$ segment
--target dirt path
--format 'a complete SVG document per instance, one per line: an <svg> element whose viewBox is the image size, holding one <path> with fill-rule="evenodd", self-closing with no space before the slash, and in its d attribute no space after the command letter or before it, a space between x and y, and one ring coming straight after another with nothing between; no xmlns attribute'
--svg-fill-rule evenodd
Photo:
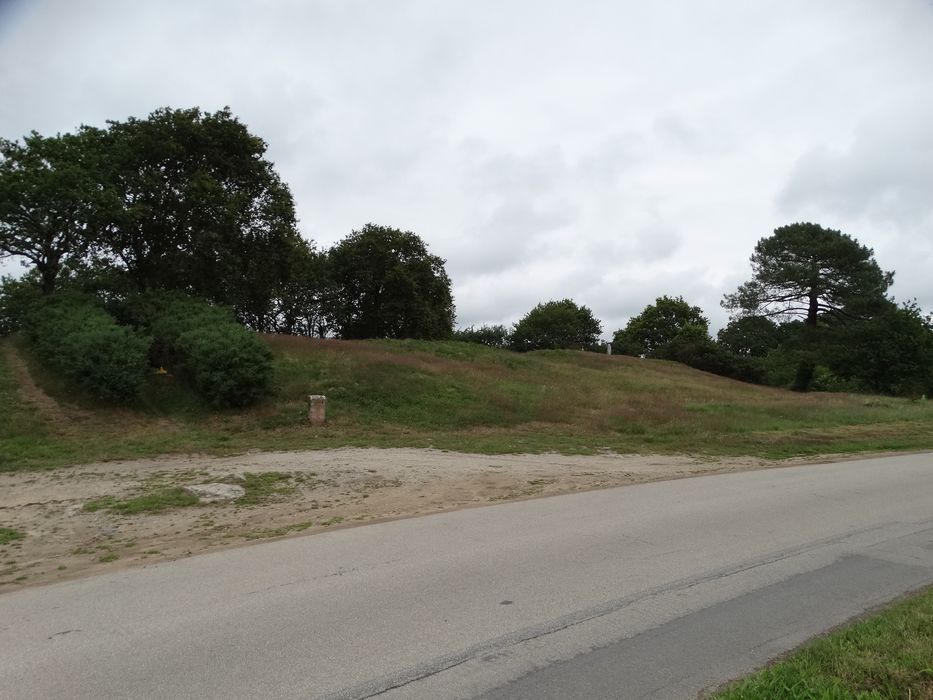
<svg viewBox="0 0 933 700"><path fill-rule="evenodd" d="M102 571L182 557L269 538L316 532L330 528L526 498L695 475L772 467L779 464L751 458L715 460L672 456L602 455L592 456L530 455L477 455L413 449L348 449L282 453L254 453L225 458L189 456L94 464L48 471L0 474L0 528L12 528L24 536L0 545L0 593L24 586L72 578ZM247 496L239 501L168 508L159 512L121 513L119 509L150 504L150 499L178 493L179 486L212 482L236 483L246 486Z"/></svg>
<svg viewBox="0 0 933 700"><path fill-rule="evenodd" d="M7 362L18 384L18 391L21 398L26 402L36 407L56 425L69 425L74 419L85 417L86 413L76 406L65 406L50 396L35 382L25 361L12 342L4 342L2 346Z"/></svg>

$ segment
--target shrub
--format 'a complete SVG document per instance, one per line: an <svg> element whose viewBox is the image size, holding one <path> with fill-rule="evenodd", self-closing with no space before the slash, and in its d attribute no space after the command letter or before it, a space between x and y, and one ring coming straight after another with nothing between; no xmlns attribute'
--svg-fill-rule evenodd
<svg viewBox="0 0 933 700"><path fill-rule="evenodd" d="M236 324L206 326L185 332L178 337L176 347L184 354L183 365L195 390L212 404L218 406L244 406L254 403L271 392L272 382L272 359L270 351L260 342L256 335Z"/></svg>
<svg viewBox="0 0 933 700"><path fill-rule="evenodd" d="M239 324L231 309L182 295L161 293L141 296L128 301L124 313L130 318L149 327L154 337L151 354L153 364L172 368L188 380L195 391L213 405L219 407L241 407L253 403L272 391L272 355L256 335Z"/></svg>
<svg viewBox="0 0 933 700"><path fill-rule="evenodd" d="M78 296L61 296L48 300L34 309L29 320L30 334L41 360L56 372L98 398L115 401L127 401L138 395L148 370L147 355L152 340L130 328L118 326L114 319L91 299Z"/></svg>
<svg viewBox="0 0 933 700"><path fill-rule="evenodd" d="M452 339L458 341L475 343L484 345L495 348L506 348L509 343L509 333L505 326L501 325L484 325L478 328L471 326L465 329L460 329L453 332Z"/></svg>
<svg viewBox="0 0 933 700"><path fill-rule="evenodd" d="M34 274L30 274L17 280L10 276L3 276L0 280L0 336L8 335L19 330L27 324L27 320L42 302L41 290Z"/></svg>
<svg viewBox="0 0 933 700"><path fill-rule="evenodd" d="M181 336L201 328L230 326L240 329L244 336L252 336L236 320L232 310L227 307L215 306L206 301L176 294L148 295L143 302L141 311L137 306L136 317L151 328L154 338L151 355L153 364L169 366L185 365L188 358L180 343Z"/></svg>
<svg viewBox="0 0 933 700"><path fill-rule="evenodd" d="M742 356L729 351L707 337L704 331L702 335L697 332L688 330L679 334L656 352L655 356L680 362L696 369L746 382L761 383L764 373L757 358Z"/></svg>

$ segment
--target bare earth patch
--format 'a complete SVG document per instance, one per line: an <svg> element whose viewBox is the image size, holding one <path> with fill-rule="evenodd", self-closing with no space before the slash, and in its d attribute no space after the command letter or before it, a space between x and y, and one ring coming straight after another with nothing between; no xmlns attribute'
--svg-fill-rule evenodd
<svg viewBox="0 0 933 700"><path fill-rule="evenodd" d="M790 465L753 458L708 459L679 456L599 455L595 456L462 454L434 450L345 448L336 450L277 453L252 453L226 458L191 456L93 464L42 472L0 473L0 525L24 533L24 537L0 547L0 592L127 567L186 556L270 538L506 501L697 475ZM235 501L191 505L177 499L184 486L210 482L235 483L245 487L246 495Z"/></svg>

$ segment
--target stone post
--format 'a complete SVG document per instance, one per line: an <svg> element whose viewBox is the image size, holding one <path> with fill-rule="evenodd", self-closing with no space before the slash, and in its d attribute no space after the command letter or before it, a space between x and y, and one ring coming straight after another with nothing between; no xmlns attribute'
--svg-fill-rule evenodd
<svg viewBox="0 0 933 700"><path fill-rule="evenodd" d="M323 425L326 420L326 396L322 395L310 395L308 398L308 418L311 425Z"/></svg>

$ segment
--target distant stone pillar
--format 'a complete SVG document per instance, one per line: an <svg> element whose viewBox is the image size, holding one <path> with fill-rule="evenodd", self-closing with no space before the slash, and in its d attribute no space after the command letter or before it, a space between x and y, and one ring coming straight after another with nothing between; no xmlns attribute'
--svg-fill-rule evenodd
<svg viewBox="0 0 933 700"><path fill-rule="evenodd" d="M311 425L323 425L326 420L326 396L322 395L310 395L308 398L308 418Z"/></svg>
<svg viewBox="0 0 933 700"><path fill-rule="evenodd" d="M607 355L612 355L612 347L610 342L606 342L606 349Z"/></svg>

